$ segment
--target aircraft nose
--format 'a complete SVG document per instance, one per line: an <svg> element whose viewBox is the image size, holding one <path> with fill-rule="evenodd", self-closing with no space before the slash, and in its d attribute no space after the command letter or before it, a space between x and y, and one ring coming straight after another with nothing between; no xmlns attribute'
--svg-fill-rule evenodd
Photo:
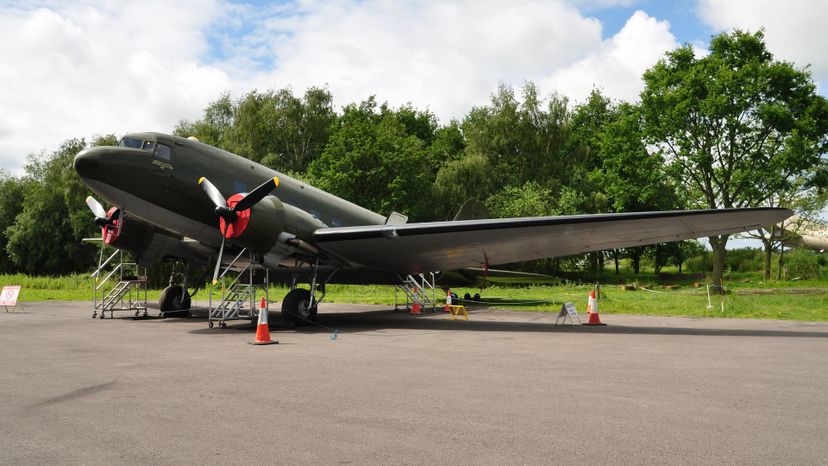
<svg viewBox="0 0 828 466"><path fill-rule="evenodd" d="M106 147L92 147L81 151L74 157L74 168L80 177L85 178L96 178L96 174L98 176L103 165L102 160L111 149Z"/></svg>

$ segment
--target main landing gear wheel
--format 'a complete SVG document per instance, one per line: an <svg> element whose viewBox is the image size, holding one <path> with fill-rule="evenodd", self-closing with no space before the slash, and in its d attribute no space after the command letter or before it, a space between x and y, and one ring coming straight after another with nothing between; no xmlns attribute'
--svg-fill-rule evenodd
<svg viewBox="0 0 828 466"><path fill-rule="evenodd" d="M288 322L296 326L301 326L308 325L316 320L317 314L317 307L315 303L311 306L310 290L297 288L288 292L283 301L281 309L283 318Z"/></svg>
<svg viewBox="0 0 828 466"><path fill-rule="evenodd" d="M191 299L189 293L185 290L182 297L182 287L179 285L170 285L162 291L159 300L159 304L161 317L187 317L190 315L189 310L191 306Z"/></svg>

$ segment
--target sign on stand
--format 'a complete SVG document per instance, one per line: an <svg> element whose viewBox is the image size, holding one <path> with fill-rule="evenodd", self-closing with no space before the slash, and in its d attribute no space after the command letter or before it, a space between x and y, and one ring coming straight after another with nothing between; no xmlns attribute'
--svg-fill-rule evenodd
<svg viewBox="0 0 828 466"><path fill-rule="evenodd" d="M555 324L557 327L559 320L564 325L568 316L572 326L573 325L580 325L581 322L573 302L567 302L563 303ZM577 318L578 324L574 323Z"/></svg>
<svg viewBox="0 0 828 466"><path fill-rule="evenodd" d="M10 309L13 310L22 310L23 308L17 304L20 290L22 286L16 285L14 286L5 286L0 293L0 306L3 306L8 313Z"/></svg>

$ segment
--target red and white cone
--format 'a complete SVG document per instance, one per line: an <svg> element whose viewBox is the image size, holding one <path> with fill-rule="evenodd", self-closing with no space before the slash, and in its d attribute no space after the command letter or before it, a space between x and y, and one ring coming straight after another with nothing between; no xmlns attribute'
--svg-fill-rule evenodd
<svg viewBox="0 0 828 466"><path fill-rule="evenodd" d="M444 312L450 312L450 307L452 304L452 298L451 291L449 288L447 291L446 303L444 307Z"/></svg>
<svg viewBox="0 0 828 466"><path fill-rule="evenodd" d="M601 322L598 310L598 306L596 297L594 289L590 294L588 299L588 303L589 321L582 325L589 325L594 326L605 325L607 324Z"/></svg>
<svg viewBox="0 0 828 466"><path fill-rule="evenodd" d="M261 345L278 344L278 341L271 340L268 323L268 313L266 305L266 301L264 297L262 297L259 309L259 315L257 328L255 341L250 344Z"/></svg>
<svg viewBox="0 0 828 466"><path fill-rule="evenodd" d="M419 300L419 289L415 287L413 295L413 302L414 300L410 314L413 315L417 315L421 314L421 308Z"/></svg>

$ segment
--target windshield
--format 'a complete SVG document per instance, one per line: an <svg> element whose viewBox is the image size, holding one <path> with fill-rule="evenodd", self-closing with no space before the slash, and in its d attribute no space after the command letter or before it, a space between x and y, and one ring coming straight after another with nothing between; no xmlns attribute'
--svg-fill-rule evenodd
<svg viewBox="0 0 828 466"><path fill-rule="evenodd" d="M127 138L126 137L121 139L118 145L120 147L141 148L144 142L145 141L139 140L141 139Z"/></svg>
<svg viewBox="0 0 828 466"><path fill-rule="evenodd" d="M151 140L140 139L132 137L125 137L120 140L118 147L126 147L131 148L140 149L153 153L156 147L156 142Z"/></svg>

